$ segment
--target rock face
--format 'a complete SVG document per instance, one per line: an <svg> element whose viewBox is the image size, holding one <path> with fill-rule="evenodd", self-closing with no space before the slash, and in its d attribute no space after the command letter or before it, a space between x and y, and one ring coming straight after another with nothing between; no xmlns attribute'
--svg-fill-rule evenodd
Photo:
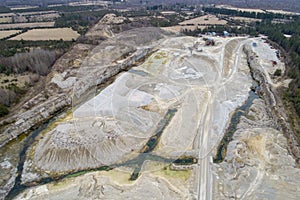
<svg viewBox="0 0 300 200"><path fill-rule="evenodd" d="M5 130L2 134L4 135L8 135L10 136L8 140L3 141L2 144L3 145L10 140L15 138L22 133L26 132L31 128L47 119L60 110L71 103L71 99L67 97L68 96L61 94L63 95L59 95L52 97L48 100L38 105L29 111L21 114L17 117L16 122L10 127Z"/></svg>
<svg viewBox="0 0 300 200"><path fill-rule="evenodd" d="M69 52L64 55L56 62L52 68L53 71L49 74L47 78L48 80L44 89L44 91L39 94L26 102L21 108L17 114L8 119L2 120L10 123L4 127L0 135L0 146L4 145L9 141L17 137L21 134L26 132L30 129L36 126L46 120L50 117L55 113L65 107L71 105L71 99L67 91L64 91L55 84L52 84L49 79L52 77L55 72L63 72L68 69L70 71L73 67L73 61L76 60L81 63L85 56L87 56L87 52L91 50L91 46L78 44L73 47Z"/></svg>
<svg viewBox="0 0 300 200"><path fill-rule="evenodd" d="M93 168L105 165L109 165L117 162L121 162L123 156L133 151L138 151L147 140L160 118L157 114L145 111L139 108L135 116L131 113L124 109L118 111L118 107L128 104L127 100L120 95L121 104L115 104L115 108L109 108L114 94L110 90L123 90L122 93L130 92L126 86L117 87L115 84L105 89L100 95L92 99L73 111L73 120L59 125L45 136L37 146L35 150L34 162L41 170L53 171L57 172ZM112 76L125 69L144 57L151 51L151 47L139 48L124 59L116 61L112 57L116 58L130 52L133 47L136 48L140 45L138 40L130 41L130 45L124 44L117 46L124 38L118 35L113 41L108 41L95 48L91 56L83 64L80 70L77 74L78 81L74 84L74 93L73 104L77 104L74 101L79 100L83 94L94 86L105 82ZM149 38L145 40L146 44L162 36L157 30L150 29L146 29L124 34L125 38L133 33L140 34L146 30ZM138 121L130 124L126 121L126 117L133 117ZM115 63L109 64L109 60L113 60ZM110 58L101 56L108 54ZM143 133L149 134L144 137ZM146 118L151 115L151 118ZM120 112L118 114L113 112Z"/></svg>
<svg viewBox="0 0 300 200"><path fill-rule="evenodd" d="M238 124L232 140L229 144L224 162L218 164L214 164L214 197L217 199L296 199L300 198L299 192L300 176L300 169L296 168L297 164L294 159L298 157L297 148L293 142L293 134L287 122L280 99L276 93L276 85L270 77L263 65L261 65L262 61L259 53L253 51L250 46L246 46L245 51L248 57L248 63L253 75L254 79L258 81L260 85L259 93L263 97L254 101L253 104Z"/></svg>
<svg viewBox="0 0 300 200"><path fill-rule="evenodd" d="M72 49L63 55L53 66L51 72L46 78L46 82L42 92L30 99L18 110L17 114L0 122L1 129L0 138L0 147L5 150L9 141L16 143L18 147L22 148L18 141L12 141L21 135L40 125L51 118L59 112L66 108L80 104L81 95L85 95L87 91L96 92L96 86L103 83L123 70L126 70L139 60L144 58L152 49L151 44L164 37L164 33L160 30L156 28L146 28L138 30L131 30L115 36L104 41L101 40L95 43L101 43L97 46L79 43L72 47ZM72 156L77 154L77 149L70 152L62 151L57 152L49 151L47 155L61 155L65 160L69 160L67 165L61 165L61 170L66 170L73 169L75 165L77 169L98 166L106 163L96 161L87 156L85 160L80 157L76 160L70 159ZM13 162L11 167L7 168L3 167L3 173L8 174L4 178L0 180L0 199L5 196L14 185L19 155L23 149L18 149L19 152L13 155L17 160ZM31 171L31 168L36 166L32 162L26 161L24 167L25 174L22 174L22 183L38 179L42 177L48 177L48 174L44 172L38 173ZM91 156L91 152L95 152L99 155L97 144L88 149L90 154L88 154L84 146L80 146L79 152L83 152ZM57 137L63 136L64 130L53 133L56 138L56 145L61 146L65 145L66 140L61 139L58 142ZM125 145L128 151L131 151L132 142L123 143L122 139L118 142L125 150ZM79 141L83 143L91 143L92 139ZM74 139L67 142L69 144L79 140ZM78 165L74 163L80 160L82 165ZM120 157L117 156L110 159L115 160ZM129 37L135 38L128 42ZM47 166L51 165L51 160L46 160L50 162ZM40 156L39 160L46 159ZM7 158L3 157L3 160Z"/></svg>
<svg viewBox="0 0 300 200"><path fill-rule="evenodd" d="M0 149L0 161L1 159L0 166L0 175L1 173L0 182L0 199L4 199L7 194L13 187L15 183L16 174L17 172L17 164L19 159L18 155L23 143L24 143L24 140L20 140L17 144L11 144L7 145L5 149L4 148Z"/></svg>
<svg viewBox="0 0 300 200"><path fill-rule="evenodd" d="M300 161L300 147L288 122L287 124L287 119L282 101L277 93L276 88L276 84L274 84L270 78L268 73L265 71L264 66L261 65L261 58L256 56L257 54L253 51L249 45L244 47L244 51L246 52L250 69L251 69L253 74L253 78L260 83L262 93L262 97L264 98L266 105L269 109L273 120L276 124L281 132L283 132L286 137L288 141L288 146L289 152L293 155L299 165Z"/></svg>
<svg viewBox="0 0 300 200"><path fill-rule="evenodd" d="M50 118L54 114L67 106L71 106L76 98L92 88L106 81L111 77L130 66L145 56L151 51L151 47L148 47L146 45L163 37L162 33L159 29L151 28L146 28L138 31L132 30L128 31L116 36L112 39L109 39L97 47L92 51L90 46L81 44L76 45L73 49L57 61L48 77L49 81L46 85L44 92L35 97L23 106L19 114L5 120L10 123L5 128L0 136L0 146L2 146L14 138L36 126L42 122ZM142 34L145 40L134 39L127 42L128 35L135 35L135 38L140 38ZM138 47L142 45L147 47L142 49ZM71 98L74 91L76 96ZM86 53L92 53L89 55Z"/></svg>
<svg viewBox="0 0 300 200"><path fill-rule="evenodd" d="M295 160L289 154L287 147L287 141L283 134L274 128L270 128L269 119L265 118L249 118L241 120L241 121L232 141L228 146L226 158L221 164L215 166L215 197L219 199L228 199L232 198L241 199L288 199L299 198L300 170L295 167ZM256 100L251 109L253 114L253 109L261 104L263 100ZM265 111L259 110L260 115L268 115ZM258 124L258 126L252 128L252 124ZM265 123L263 128L263 123Z"/></svg>

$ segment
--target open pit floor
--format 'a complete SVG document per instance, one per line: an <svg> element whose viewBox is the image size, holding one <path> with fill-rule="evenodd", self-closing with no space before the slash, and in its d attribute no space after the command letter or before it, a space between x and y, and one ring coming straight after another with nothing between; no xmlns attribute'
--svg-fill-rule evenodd
<svg viewBox="0 0 300 200"><path fill-rule="evenodd" d="M256 51L258 56L268 50L270 54L276 54L259 39L242 37L223 38L215 37L215 46L206 46L202 38L189 37L185 36L179 37L167 35L149 45L155 50L142 62L117 76L114 82L85 102L75 107L72 111L72 116L61 121L50 130L43 134L30 150L27 163L23 176L24 182L30 182L45 174L66 173L88 169L121 164L120 166L108 171L91 172L77 177L66 178L56 183L51 183L30 188L18 195L15 199L145 199L224 199L231 198L233 194L237 194L237 198L249 197L261 183L276 180L277 175L270 179L262 179L262 172L253 179L244 179L254 182L250 184L246 181L236 181L234 186L229 187L230 179L228 174L222 172L227 169L232 170L226 160L220 164L213 164L212 159L228 125L232 113L247 100L252 82L249 67L243 49L244 45L251 45L256 41L257 47L265 49ZM135 168L124 163L142 153L146 153L169 160L175 160L183 156L192 156L198 161L187 169L172 170L170 164L156 160L143 160L139 176L136 181L129 181L130 175ZM251 135L247 144L256 151L265 151L259 148L260 142L266 142L261 138L270 138L272 134L282 134L267 126L244 132ZM149 139L157 134L159 127L171 109L177 110L162 128L162 134L157 139L155 148L150 152L144 149ZM99 55L89 56L85 63L96 62ZM113 47L107 46L103 55L108 54ZM265 73L275 70L268 64ZM240 189L237 193L232 192L241 182ZM268 195L258 194L265 198L270 199ZM268 59L264 57L262 62L267 63ZM283 69L282 64L277 60L278 65ZM79 74L77 80L84 77ZM259 170L265 170L259 164ZM256 134L263 134L252 139ZM218 181L221 176L224 181ZM268 145L273 145L268 141Z"/></svg>

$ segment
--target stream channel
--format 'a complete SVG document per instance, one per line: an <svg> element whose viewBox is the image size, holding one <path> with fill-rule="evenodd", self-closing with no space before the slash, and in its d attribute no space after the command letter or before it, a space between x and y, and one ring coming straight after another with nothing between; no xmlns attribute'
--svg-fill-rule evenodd
<svg viewBox="0 0 300 200"><path fill-rule="evenodd" d="M218 144L217 152L213 160L214 163L219 163L223 162L224 158L225 158L228 144L232 141L232 138L236 130L238 124L242 115L244 117L248 110L251 106L254 100L260 98L258 94L257 93L258 90L260 90L260 85L259 87L258 83L253 80L252 86L250 91L249 92L249 96L248 98L243 105L237 108L234 112L229 123L229 125L219 145Z"/></svg>

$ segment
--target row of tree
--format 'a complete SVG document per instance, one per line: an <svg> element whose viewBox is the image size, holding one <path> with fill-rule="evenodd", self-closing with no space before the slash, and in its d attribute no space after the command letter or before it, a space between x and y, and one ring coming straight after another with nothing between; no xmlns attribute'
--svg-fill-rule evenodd
<svg viewBox="0 0 300 200"><path fill-rule="evenodd" d="M53 41L55 40L43 41L28 41L20 40L22 41L12 40L0 40L1 51L0 52L0 59L4 57L9 57L13 56L18 53L22 53L29 52L31 48L32 49L37 48L48 50L60 50L64 51L68 49L72 45L74 41L65 41L61 40Z"/></svg>
<svg viewBox="0 0 300 200"><path fill-rule="evenodd" d="M222 8L210 7L204 7L203 10L205 12L216 14L220 14L234 16L238 16L250 18L265 19L289 19L297 16L293 15L288 15L279 13L265 12L250 12L238 10Z"/></svg>

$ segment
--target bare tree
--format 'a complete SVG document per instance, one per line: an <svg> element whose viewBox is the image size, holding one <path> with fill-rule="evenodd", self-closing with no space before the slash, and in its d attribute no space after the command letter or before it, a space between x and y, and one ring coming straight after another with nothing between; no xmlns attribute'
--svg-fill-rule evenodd
<svg viewBox="0 0 300 200"><path fill-rule="evenodd" d="M31 72L36 73L43 76L47 75L49 72L51 67L57 58L58 57L58 53L59 52L40 49L35 49L27 53L18 53L11 57L5 58L0 59L0 65L11 67L12 67L14 72L19 74L27 71Z"/></svg>

